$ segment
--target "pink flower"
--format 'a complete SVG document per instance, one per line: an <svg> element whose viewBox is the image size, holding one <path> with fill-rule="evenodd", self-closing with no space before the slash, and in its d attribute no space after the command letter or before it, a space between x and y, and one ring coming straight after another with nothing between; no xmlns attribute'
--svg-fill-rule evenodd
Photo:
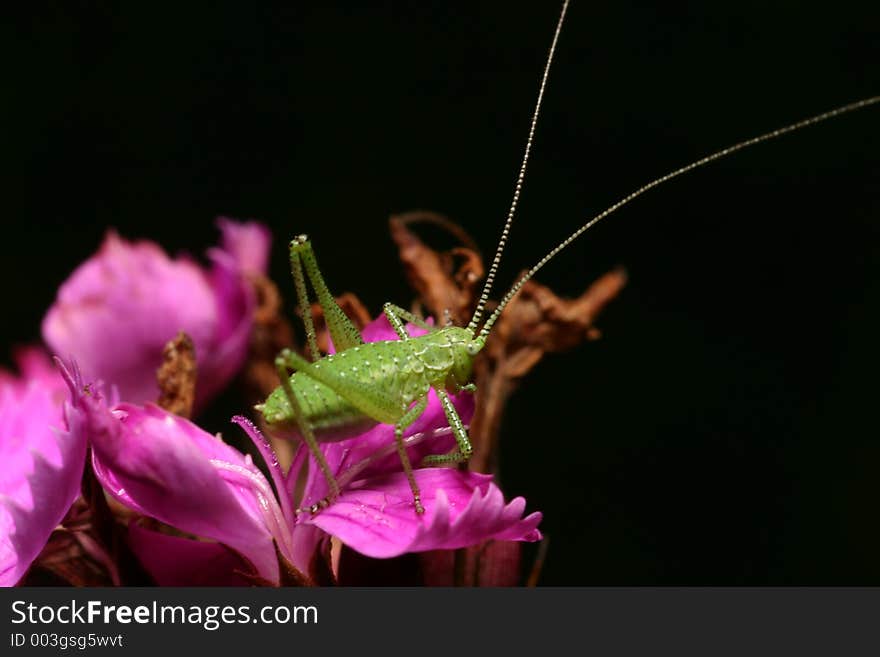
<svg viewBox="0 0 880 657"><path fill-rule="evenodd" d="M421 488L425 514L419 517L413 512L412 495L407 479L402 472L360 481L347 488L335 503L309 521L366 556L381 558L393 557L409 552L466 547L490 539L501 540L538 541L542 536L537 528L542 516L536 511L523 519L526 501L520 496L506 505L502 492L494 484L490 475L463 472L448 468L428 468L416 470L416 478Z"/></svg>
<svg viewBox="0 0 880 657"><path fill-rule="evenodd" d="M190 533L209 538L229 546L245 557L262 577L274 581L278 579L278 567L268 527L277 522L278 507L268 483L249 458L193 424L152 404L142 406L126 403L111 406L101 394L100 386L86 386L75 366L72 371L63 370L71 395L71 426L83 440L87 438L93 449L92 467L104 488L120 502L132 509Z"/></svg>
<svg viewBox="0 0 880 657"><path fill-rule="evenodd" d="M85 461L86 439L81 432L67 430L64 415L65 385L42 351L32 348L20 352L17 359L22 373L22 378L0 371L0 585L11 586L18 582L44 547L50 535L64 517L78 495Z"/></svg>
<svg viewBox="0 0 880 657"><path fill-rule="evenodd" d="M526 501L518 497L508 504L489 476L445 468L417 468L415 475L422 491L424 515L414 513L412 494L393 447L393 428L382 424L362 436L323 447L325 454L343 489L331 506L315 516L295 511L327 495L326 480L311 466L301 497L295 493L297 478L310 453L301 447L288 473L283 472L268 442L247 419L234 418L253 441L267 465L272 486L249 458L191 423L151 405L122 404L111 409L92 387L88 393L77 375L68 375L79 425L92 443L94 472L111 495L134 510L190 533L216 541L240 553L252 566L255 575L274 584L281 580L278 555L307 577L312 573L316 555L330 533L367 556L390 557L409 552L462 547L490 539L538 541L540 512L522 518ZM160 555L181 550L181 559L193 563L229 563L230 556L217 547L166 540L140 527L132 531L133 549L161 583L193 583L194 570L170 567ZM408 451L416 464L424 454L447 451L454 445L438 400L433 395L423 416L408 430ZM382 318L364 330L367 337L381 340L391 329ZM454 400L466 422L474 410L469 395Z"/></svg>
<svg viewBox="0 0 880 657"><path fill-rule="evenodd" d="M246 576L253 568L245 559L232 550L219 543L200 541L174 536L141 527L136 521L129 524L129 537L128 544L146 570L159 586L241 586L253 584L253 579Z"/></svg>
<svg viewBox="0 0 880 657"><path fill-rule="evenodd" d="M240 224L220 218L221 246L208 251L211 267L207 270L185 256L171 260L159 246L149 241L129 242L109 231L98 253L80 265L60 287L57 299L43 320L43 338L57 355L74 358L88 373L117 387L123 400L137 402L155 400L159 394L154 372L161 363L163 346L183 330L194 340L198 365L197 401L203 403L221 389L238 370L245 358L256 299L247 276L265 273L270 239L267 228L255 223Z"/></svg>

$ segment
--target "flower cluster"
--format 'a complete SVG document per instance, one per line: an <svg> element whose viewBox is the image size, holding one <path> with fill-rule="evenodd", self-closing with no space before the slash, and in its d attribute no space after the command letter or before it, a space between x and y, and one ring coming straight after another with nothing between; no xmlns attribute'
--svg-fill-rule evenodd
<svg viewBox="0 0 880 657"><path fill-rule="evenodd" d="M293 452L292 462L282 466L271 444L251 421L236 413L229 431L250 440L254 448L244 452L155 402L160 394L156 376L166 343L182 331L191 338L198 363L194 411L198 413L229 384L246 362L257 308L256 282L266 274L271 238L263 225L220 219L221 245L209 251L207 267L188 257L171 258L153 242L128 242L111 231L97 253L77 268L61 287L41 326L48 353L34 346L18 353L19 375L0 372L0 584L10 586L20 582L79 497L84 476L100 483L117 523L124 524L127 548L157 584L310 584L334 577L330 554L331 539L369 557L384 558L428 550L461 548L489 540L539 540L540 513L524 516L525 501L519 497L507 503L490 476L448 468L420 468L415 471L426 513L414 513L411 490L394 449L393 427L381 424L355 438L321 447L342 491L329 507L314 515L297 511L328 495L327 483L303 446ZM455 445L439 401L432 393L425 411L404 436L413 463L428 454L445 452ZM382 315L362 331L366 341L394 339L395 333ZM452 398L464 422L473 415L473 397L463 394Z"/></svg>

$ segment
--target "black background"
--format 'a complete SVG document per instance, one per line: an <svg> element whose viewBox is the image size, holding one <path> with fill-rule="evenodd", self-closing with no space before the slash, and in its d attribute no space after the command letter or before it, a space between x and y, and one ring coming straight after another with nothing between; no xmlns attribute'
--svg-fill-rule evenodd
<svg viewBox="0 0 880 657"><path fill-rule="evenodd" d="M551 540L543 584L851 584L880 582L879 445L875 422L880 236L878 109L869 109L753 149L657 190L603 223L543 271L539 280L571 295L615 264L627 266L631 283L601 321L604 339L543 363L517 394L506 417L502 470L504 489L545 512L544 530ZM554 3L412 2L370 6L318 3L275 7L245 3L183 4L166 11L135 3L103 7L60 5L6 21L3 119L4 211L0 258L4 298L2 347L34 340L59 282L97 247L108 225L128 236L153 238L170 251L200 253L216 239L212 218L221 214L265 220L274 230L273 276L293 299L285 264L284 242L298 232L310 233L333 290L354 290L375 312L386 299L406 305L410 296L386 228L388 214L418 208L441 211L461 223L491 253L506 211L557 9ZM877 3L738 2L730 3L575 2L563 33L523 199L501 276L504 284L591 215L649 179L732 142L880 91ZM225 418L241 408L213 412L207 429L226 429Z"/></svg>

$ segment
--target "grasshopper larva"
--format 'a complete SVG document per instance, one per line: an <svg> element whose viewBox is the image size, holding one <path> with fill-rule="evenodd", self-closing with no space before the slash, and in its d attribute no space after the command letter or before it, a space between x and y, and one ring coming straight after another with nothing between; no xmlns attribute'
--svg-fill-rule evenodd
<svg viewBox="0 0 880 657"><path fill-rule="evenodd" d="M303 316L311 361L286 349L275 361L282 383L259 408L274 433L304 439L328 481L330 495L310 509L313 513L331 501L340 490L319 449L319 443L348 439L381 422L394 425L399 455L413 491L415 512L423 512L418 486L402 440L403 433L424 410L430 388L439 396L458 446L453 453L430 456L424 461L427 465L467 461L472 449L466 431L447 394L472 389L471 379L473 359L481 350L499 316L523 285L559 253L598 222L651 189L678 176L743 149L842 114L880 102L878 95L851 103L740 142L710 154L643 185L584 223L543 257L509 289L491 315L484 321L484 313L517 207L550 68L569 1L565 1L561 11L543 73L510 208L476 309L467 327L432 327L402 308L386 302L384 313L399 336L399 340L364 344L356 328L337 305L323 279L308 239L300 235L290 245L291 268ZM324 312L337 354L321 357L318 351L306 288L309 281ZM411 322L429 331L425 336L410 337L404 323Z"/></svg>

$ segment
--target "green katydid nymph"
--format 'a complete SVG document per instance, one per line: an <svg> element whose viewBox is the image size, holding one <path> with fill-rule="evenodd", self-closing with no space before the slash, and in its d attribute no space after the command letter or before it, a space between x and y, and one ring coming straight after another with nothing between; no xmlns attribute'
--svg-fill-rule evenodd
<svg viewBox="0 0 880 657"><path fill-rule="evenodd" d="M436 391L457 444L455 452L428 456L421 465L441 465L467 461L472 451L467 431L448 394L475 390L471 380L474 360L483 348L495 322L524 284L554 257L595 224L649 190L676 177L745 148L825 120L880 102L880 96L866 98L753 137L708 155L645 184L587 221L550 251L517 280L483 323L484 313L517 208L550 69L569 2L564 1L545 64L509 211L474 314L466 327L451 326L435 327L400 307L386 302L384 313L400 340L365 343L357 329L337 304L324 281L310 242L303 234L290 243L291 268L306 333L309 359L285 349L275 361L282 384L258 407L273 435L304 441L329 484L329 496L307 509L316 514L339 494L339 486L320 449L320 443L354 438L379 423L393 424L397 450L413 494L414 510L423 513L419 489L403 440L404 433L426 408L430 389ZM322 310L337 353L323 357L319 351L305 282L310 282ZM406 327L407 321L427 331L425 335L410 337Z"/></svg>

